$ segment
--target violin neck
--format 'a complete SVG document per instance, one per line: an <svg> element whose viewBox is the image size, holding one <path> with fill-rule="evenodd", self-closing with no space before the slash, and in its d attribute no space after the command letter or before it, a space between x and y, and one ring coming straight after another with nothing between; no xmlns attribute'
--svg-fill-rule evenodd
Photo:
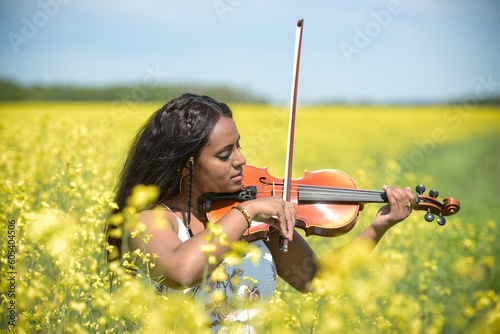
<svg viewBox="0 0 500 334"><path fill-rule="evenodd" d="M388 199L386 193L382 191L378 191L355 189L336 188L315 186L300 185L298 191L298 201L301 202L328 203L349 203L353 202L358 203L387 203Z"/></svg>

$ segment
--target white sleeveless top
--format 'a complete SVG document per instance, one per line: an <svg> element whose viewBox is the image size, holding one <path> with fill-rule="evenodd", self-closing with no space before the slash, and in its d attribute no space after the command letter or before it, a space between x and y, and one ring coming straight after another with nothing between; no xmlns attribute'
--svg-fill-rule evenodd
<svg viewBox="0 0 500 334"><path fill-rule="evenodd" d="M175 290L154 281L156 293L173 297L177 295L183 295L189 298L193 298L197 301L205 304L205 308L210 319L212 329L215 333L221 328L224 322L233 321L237 321L245 323L245 332L253 331L252 326L249 325L250 319L258 313L258 309L252 308L242 308L242 305L252 305L252 303L245 303L245 301L259 301L268 302L272 297L276 289L277 277L276 267L271 253L263 240L252 243L261 250L262 255L256 265L250 261L250 256L253 253L249 253L242 259L241 263L235 266L229 266L224 262L220 265L223 266L228 278L225 282L215 282L207 277L207 284L209 288L209 292L204 294L202 298L199 286L193 287L183 290ZM187 241L190 237L188 230L182 221L175 214L178 224L178 235L182 242ZM224 301L215 303L212 299L212 293L219 289L226 297ZM166 208L173 214L173 213L166 205L161 204Z"/></svg>

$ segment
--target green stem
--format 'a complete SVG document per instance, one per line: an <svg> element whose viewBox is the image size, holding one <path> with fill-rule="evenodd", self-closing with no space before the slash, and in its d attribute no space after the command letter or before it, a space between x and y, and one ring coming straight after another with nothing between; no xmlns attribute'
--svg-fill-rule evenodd
<svg viewBox="0 0 500 334"><path fill-rule="evenodd" d="M151 294L151 301L153 300L154 296L152 291L153 291L151 280L152 280L150 272L150 262L147 256L145 244L146 243L142 242L143 252L145 257L146 267L146 275L148 283L149 290Z"/></svg>
<svg viewBox="0 0 500 334"><path fill-rule="evenodd" d="M209 268L208 260L208 256L205 264L202 281L200 288L200 289L202 293L202 301L203 299L203 293L204 293L206 289L207 284L208 266Z"/></svg>

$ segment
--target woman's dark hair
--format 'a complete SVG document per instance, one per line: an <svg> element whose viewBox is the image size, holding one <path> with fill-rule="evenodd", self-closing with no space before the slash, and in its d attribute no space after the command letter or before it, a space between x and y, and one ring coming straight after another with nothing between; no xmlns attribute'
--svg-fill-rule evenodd
<svg viewBox="0 0 500 334"><path fill-rule="evenodd" d="M232 118L232 112L226 104L218 102L210 97L193 94L185 94L170 101L152 115L136 136L132 144L115 190L116 194L114 202L119 206L112 213L121 212L125 206L127 197L131 194L132 189L139 184L156 186L160 191L158 202L164 202L174 198L179 194L183 168L187 166L191 157L196 158L206 143L216 124L222 116ZM109 236L109 230L115 227L108 224L106 230L109 245L116 246L119 253L121 249L121 240ZM192 164L190 164L191 171L190 175L192 178Z"/></svg>

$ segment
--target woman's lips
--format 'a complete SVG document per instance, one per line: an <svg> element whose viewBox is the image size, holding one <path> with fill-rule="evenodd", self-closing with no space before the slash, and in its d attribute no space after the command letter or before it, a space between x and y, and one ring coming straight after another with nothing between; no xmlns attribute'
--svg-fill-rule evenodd
<svg viewBox="0 0 500 334"><path fill-rule="evenodd" d="M243 177L243 175L244 174L240 173L236 175L231 178L234 181L238 181L236 182L242 181Z"/></svg>

